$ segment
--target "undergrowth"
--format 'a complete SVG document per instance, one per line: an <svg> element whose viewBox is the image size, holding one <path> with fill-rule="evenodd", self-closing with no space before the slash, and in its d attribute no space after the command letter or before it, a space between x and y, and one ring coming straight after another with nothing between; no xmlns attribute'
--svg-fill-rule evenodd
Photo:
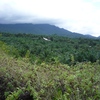
<svg viewBox="0 0 100 100"><path fill-rule="evenodd" d="M17 59L12 56L11 56L4 52L6 51L0 48L0 100L100 100L100 66L98 62L98 61L95 63L88 62L78 63L76 65L72 65L70 66L66 64L54 63L56 64L47 64L44 62L40 64L34 63L35 64L31 64L28 60L28 58L19 58Z"/></svg>

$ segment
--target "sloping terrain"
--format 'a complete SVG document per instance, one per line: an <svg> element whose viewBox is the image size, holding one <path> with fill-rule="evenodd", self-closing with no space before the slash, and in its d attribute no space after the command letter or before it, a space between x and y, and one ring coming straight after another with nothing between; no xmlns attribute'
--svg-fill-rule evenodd
<svg viewBox="0 0 100 100"><path fill-rule="evenodd" d="M74 33L70 31L66 30L62 28L57 27L53 25L45 24L0 24L0 32L4 32L17 33L26 33L37 34L48 35L52 35L56 34L56 35L69 37L74 38L81 38L79 37L86 38L95 38L95 37L88 35L83 35L78 33Z"/></svg>
<svg viewBox="0 0 100 100"><path fill-rule="evenodd" d="M100 98L100 66L98 62L94 63L87 62L79 63L78 63L75 65L68 66L67 64L62 64L58 63L52 64L47 64L44 62L40 64L35 63L33 64L30 63L28 58L27 57L20 58L16 58L13 56L9 55L8 56L9 46L5 44L6 43L0 41L0 100L99 100ZM10 49L12 49L11 46Z"/></svg>

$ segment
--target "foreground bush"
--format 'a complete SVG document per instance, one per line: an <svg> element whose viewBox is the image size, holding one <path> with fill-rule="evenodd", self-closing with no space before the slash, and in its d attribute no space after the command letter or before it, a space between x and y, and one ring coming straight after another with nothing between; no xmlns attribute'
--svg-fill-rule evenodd
<svg viewBox="0 0 100 100"><path fill-rule="evenodd" d="M2 50L0 50L0 100L99 100L100 98L100 64L99 66L98 62L94 63L87 62L79 63L75 64L77 65L72 65L70 66L58 63L54 64L50 64L42 63L40 65L36 63L32 64L28 61L28 58L21 58L17 59L12 57L8 55Z"/></svg>

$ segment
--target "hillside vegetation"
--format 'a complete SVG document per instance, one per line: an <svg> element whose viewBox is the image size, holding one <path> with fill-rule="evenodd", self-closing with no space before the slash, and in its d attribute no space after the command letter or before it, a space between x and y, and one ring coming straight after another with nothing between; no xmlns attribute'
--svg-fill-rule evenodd
<svg viewBox="0 0 100 100"><path fill-rule="evenodd" d="M77 38L81 37L86 38L97 38L90 35L84 35L77 33L72 32L62 28L60 28L56 26L48 24L36 24L26 23L28 24L24 23L22 24L18 23L20 24L0 24L0 32L4 32L17 33L27 33L36 34L45 35L49 35L56 34L60 36L64 36L72 38Z"/></svg>
<svg viewBox="0 0 100 100"><path fill-rule="evenodd" d="M100 40L75 39L66 38L62 37L55 36L45 37L49 39L50 41L43 40L44 36L21 34L14 34L2 33L0 36L0 100L99 100L100 98L100 60L99 56L100 50L99 46ZM78 53L80 51L81 58L77 60L74 53ZM85 55L81 55L83 48L84 48L86 55L90 57L84 58L86 57ZM59 58L64 58L65 55L67 57L66 58L65 62ZM77 48L74 47L76 43L80 43L76 45L79 47ZM66 55L63 53L66 52Z"/></svg>

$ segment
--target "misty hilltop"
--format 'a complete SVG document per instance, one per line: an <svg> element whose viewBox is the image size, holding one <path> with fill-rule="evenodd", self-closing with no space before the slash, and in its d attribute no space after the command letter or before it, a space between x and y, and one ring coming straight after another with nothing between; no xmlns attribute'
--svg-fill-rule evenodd
<svg viewBox="0 0 100 100"><path fill-rule="evenodd" d="M90 35L83 35L78 33L72 32L62 28L60 28L56 26L48 24L32 24L28 23L30 24L22 23L24 24L0 24L0 32L4 32L15 33L27 33L36 34L47 35L51 35L55 34L60 36L64 36L72 38L81 38L79 37L84 38L96 38Z"/></svg>

